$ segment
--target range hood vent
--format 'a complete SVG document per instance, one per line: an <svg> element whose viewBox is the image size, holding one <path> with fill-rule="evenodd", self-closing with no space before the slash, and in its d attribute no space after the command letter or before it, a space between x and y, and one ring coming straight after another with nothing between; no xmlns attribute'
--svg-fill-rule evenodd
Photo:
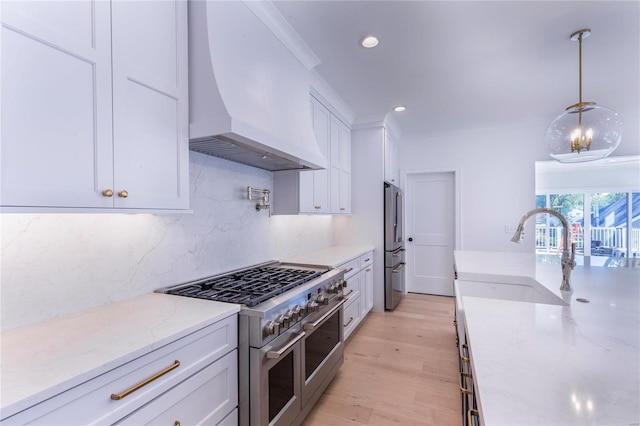
<svg viewBox="0 0 640 426"><path fill-rule="evenodd" d="M273 171L323 169L327 167L327 160L319 150L313 130L310 103L310 88L311 72L281 41L254 12L261 2L223 1L198 1L189 3L190 150Z"/></svg>
<svg viewBox="0 0 640 426"><path fill-rule="evenodd" d="M271 171L296 170L311 169L311 167L302 165L298 159L298 161L277 156L270 152L256 148L241 142L236 138L231 138L224 136L217 136L195 140L190 140L189 145L190 150L204 154L213 156L255 167Z"/></svg>

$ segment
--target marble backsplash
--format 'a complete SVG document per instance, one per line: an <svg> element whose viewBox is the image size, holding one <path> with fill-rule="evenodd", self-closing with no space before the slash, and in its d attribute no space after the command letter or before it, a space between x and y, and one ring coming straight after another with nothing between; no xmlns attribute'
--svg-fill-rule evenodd
<svg viewBox="0 0 640 426"><path fill-rule="evenodd" d="M272 173L228 161L190 152L190 184L192 213L166 214L1 214L1 223L0 296L2 329L8 329L144 294L161 287L329 246L333 243L333 218L329 216L269 216L267 211L256 211L254 202L246 199L246 186L272 189Z"/></svg>

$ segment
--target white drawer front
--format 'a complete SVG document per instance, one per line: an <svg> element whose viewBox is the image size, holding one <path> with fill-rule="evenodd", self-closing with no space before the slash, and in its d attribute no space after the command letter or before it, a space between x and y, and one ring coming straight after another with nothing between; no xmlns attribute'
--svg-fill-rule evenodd
<svg viewBox="0 0 640 426"><path fill-rule="evenodd" d="M347 281L347 287L343 289L343 296L349 299L353 299L358 298L361 290L361 280L362 274L358 273L358 274L351 276ZM345 302L348 306L349 301Z"/></svg>
<svg viewBox="0 0 640 426"><path fill-rule="evenodd" d="M178 423L184 425L209 424L213 425L224 420L230 412L236 408L238 403L237 360L237 349L210 365L130 415L116 424L134 426L151 424L164 425L173 425Z"/></svg>
<svg viewBox="0 0 640 426"><path fill-rule="evenodd" d="M370 267L371 264L372 266L373 258L373 252L368 252L360 257L359 260L359 265L360 269L365 269L366 267Z"/></svg>
<svg viewBox="0 0 640 426"><path fill-rule="evenodd" d="M237 347L237 314L227 318L150 352L125 364L4 420L2 425L23 424L45 425L49 426L79 424L83 425L112 423L124 417L230 351ZM178 360L179 366L119 400L112 399L111 394L120 394L173 365Z"/></svg>
<svg viewBox="0 0 640 426"><path fill-rule="evenodd" d="M347 339L352 332L360 321L360 315L361 307L360 309L361 297L356 298L352 299L350 304L345 308L344 313L343 321L344 333L344 338Z"/></svg>
<svg viewBox="0 0 640 426"><path fill-rule="evenodd" d="M345 270L345 279L348 279L355 274L360 270L360 264L359 258L358 258L346 263L339 266L340 268Z"/></svg>
<svg viewBox="0 0 640 426"><path fill-rule="evenodd" d="M236 408L216 426L236 426L239 424L238 413L238 409Z"/></svg>

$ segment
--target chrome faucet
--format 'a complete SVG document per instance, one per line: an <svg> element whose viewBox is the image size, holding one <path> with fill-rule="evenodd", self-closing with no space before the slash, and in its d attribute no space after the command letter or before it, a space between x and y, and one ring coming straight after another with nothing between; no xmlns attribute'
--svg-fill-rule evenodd
<svg viewBox="0 0 640 426"><path fill-rule="evenodd" d="M519 222L517 229L511 240L516 243L519 243L524 232L524 226L527 220L532 216L539 213L547 213L556 217L561 221L563 228L563 232L564 244L561 262L562 274L563 275L562 282L560 289L562 291L572 292L573 291L570 285L570 278L571 272L576 265L575 258L575 244L571 242L571 251L568 247L569 235L569 223L562 214L555 210L547 208L537 208L526 213Z"/></svg>

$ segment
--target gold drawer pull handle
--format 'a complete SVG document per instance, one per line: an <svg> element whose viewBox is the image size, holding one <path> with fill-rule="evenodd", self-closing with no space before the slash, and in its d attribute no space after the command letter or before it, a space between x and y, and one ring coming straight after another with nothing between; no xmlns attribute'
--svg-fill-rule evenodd
<svg viewBox="0 0 640 426"><path fill-rule="evenodd" d="M143 387L157 379L175 369L180 366L180 361L175 360L173 364L165 369L144 380L123 392L119 394L111 394L111 400L119 400L125 398L125 397Z"/></svg>
<svg viewBox="0 0 640 426"><path fill-rule="evenodd" d="M353 290L355 289L352 289L346 294L342 296L346 299L347 297L348 296L355 291Z"/></svg>
<svg viewBox="0 0 640 426"><path fill-rule="evenodd" d="M370 258L368 258L363 261L368 262L370 261Z"/></svg>
<svg viewBox="0 0 640 426"><path fill-rule="evenodd" d="M118 196L122 198L127 198L129 194L128 195L128 191L124 190L122 190L118 192Z"/></svg>
<svg viewBox="0 0 640 426"><path fill-rule="evenodd" d="M113 195L113 190L111 189L106 189L102 191L102 195L106 197L112 197Z"/></svg>
<svg viewBox="0 0 640 426"><path fill-rule="evenodd" d="M468 425L472 425L475 423L472 421L472 417L479 417L479 412L478 410L470 409L469 411L468 409L467 415Z"/></svg>
<svg viewBox="0 0 640 426"><path fill-rule="evenodd" d="M365 272L368 272L372 270L369 268L368 269L367 268Z"/></svg>
<svg viewBox="0 0 640 426"><path fill-rule="evenodd" d="M349 321L343 325L343 328L349 327L348 326L354 319L354 317L350 317Z"/></svg>
<svg viewBox="0 0 640 426"><path fill-rule="evenodd" d="M472 394L472 391L468 389L463 386L463 377L472 377L468 374L466 373L460 373L460 390L462 394Z"/></svg>
<svg viewBox="0 0 640 426"><path fill-rule="evenodd" d="M470 357L463 356L461 352L460 356L461 360L466 363L470 363ZM465 349L468 356L468 348L467 344L462 344L464 345L461 345L463 349L463 352Z"/></svg>

